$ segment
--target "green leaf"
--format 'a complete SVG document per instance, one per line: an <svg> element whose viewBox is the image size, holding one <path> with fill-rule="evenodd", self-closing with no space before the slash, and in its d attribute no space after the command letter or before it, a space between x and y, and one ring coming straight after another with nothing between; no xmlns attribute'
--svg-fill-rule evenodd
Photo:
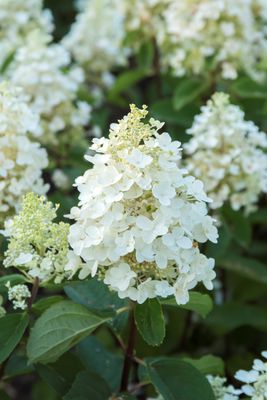
<svg viewBox="0 0 267 400"><path fill-rule="evenodd" d="M260 330L267 331L267 311L257 306L253 306L249 305L234 303L226 303L224 304L215 306L213 311L207 318L205 322L208 326L212 328L216 333L221 334L225 334L233 330L243 326L252 326Z"/></svg>
<svg viewBox="0 0 267 400"><path fill-rule="evenodd" d="M256 211L248 216L249 221L254 224L267 224L267 208L261 208Z"/></svg>
<svg viewBox="0 0 267 400"><path fill-rule="evenodd" d="M118 388L120 383L122 370L123 361L123 357L108 352L98 340L95 336L90 336L78 344L76 348L76 353L83 364L87 369L95 371L98 374L107 382L112 390L116 391Z"/></svg>
<svg viewBox="0 0 267 400"><path fill-rule="evenodd" d="M251 241L252 231L249 219L244 215L242 211L235 211L229 207L226 206L222 208L222 212L223 218L236 241L245 247L248 247Z"/></svg>
<svg viewBox="0 0 267 400"><path fill-rule="evenodd" d="M30 362L33 363L39 362L44 363L52 362L56 360L64 353L76 344L95 330L99 326L109 319L107 318L101 317L92 313L86 308L78 304L73 303L70 301L64 301L55 304L45 311L37 321L31 331L27 346L27 352Z"/></svg>
<svg viewBox="0 0 267 400"><path fill-rule="evenodd" d="M164 400L197 400L195 399L215 400L213 392L209 383L202 373L188 363L174 358L162 358L148 363L147 367L151 381L159 393L163 396Z"/></svg>
<svg viewBox="0 0 267 400"><path fill-rule="evenodd" d="M174 109L172 99L162 99L164 100L159 100L152 104L150 108L151 115L160 120L169 123L173 124L177 124L187 128L191 125L195 114L199 111L199 107L192 105L184 107L182 111L178 111Z"/></svg>
<svg viewBox="0 0 267 400"><path fill-rule="evenodd" d="M61 400L61 398L59 398L56 392L48 385L43 381L39 380L33 386L31 393L31 400L38 400L42 399L49 400Z"/></svg>
<svg viewBox="0 0 267 400"><path fill-rule="evenodd" d="M96 279L91 279L83 281L76 281L69 284L64 287L64 290L68 297L75 302L85 306L91 310L98 311L114 311L120 308L125 306L126 302L118 297L117 293L111 292L107 286L103 282Z"/></svg>
<svg viewBox="0 0 267 400"><path fill-rule="evenodd" d="M222 359L218 357L211 355L206 355L198 359L194 359L186 357L183 358L183 362L184 361L192 365L196 368L204 375L212 374L213 375L224 375L224 364Z"/></svg>
<svg viewBox="0 0 267 400"><path fill-rule="evenodd" d="M52 306L52 305L64 300L64 297L59 295L54 295L56 296L52 296L40 299L40 300L33 304L32 309L35 314L39 316L40 315L47 309Z"/></svg>
<svg viewBox="0 0 267 400"><path fill-rule="evenodd" d="M216 261L221 259L227 252L231 243L232 240L232 236L229 230L229 227L225 224L223 224L223 225L219 227L218 232L219 235L217 243L208 242L206 245L206 256L210 257L215 258Z"/></svg>
<svg viewBox="0 0 267 400"><path fill-rule="evenodd" d="M184 79L179 83L175 89L174 94L173 103L174 101L174 107L177 111L181 109L186 105L191 102L208 88L208 84L205 80L201 80L194 78L190 79Z"/></svg>
<svg viewBox="0 0 267 400"><path fill-rule="evenodd" d="M29 318L28 314L24 313L16 313L12 314L8 314L1 318L0 343L0 363L7 359L11 353L20 341L29 323Z"/></svg>
<svg viewBox="0 0 267 400"><path fill-rule="evenodd" d="M142 68L142 69L133 70L122 72L117 78L114 84L111 88L109 92L108 97L111 98L115 96L120 94L128 89L146 76L147 72L146 70Z"/></svg>
<svg viewBox="0 0 267 400"><path fill-rule="evenodd" d="M213 303L211 298L208 294L204 294L197 292L193 291L189 292L189 301L187 304L183 305L178 305L174 297L172 297L165 299L161 300L161 304L168 306L172 306L196 312L198 314L203 318L205 318L211 311L213 307Z"/></svg>
<svg viewBox="0 0 267 400"><path fill-rule="evenodd" d="M4 372L4 377L10 379L10 378L26 374L28 374L34 371L34 370L33 366L28 365L28 360L25 354L20 352L13 352L9 359L8 359Z"/></svg>
<svg viewBox="0 0 267 400"><path fill-rule="evenodd" d="M42 364L36 364L35 367L39 375L42 379L62 397L70 388L74 380L76 375L83 370L83 366L79 360L74 354L70 353L65 353L58 361L53 364L46 365Z"/></svg>
<svg viewBox="0 0 267 400"><path fill-rule="evenodd" d="M230 254L226 256L221 260L221 265L226 269L236 273L240 275L255 281L263 284L267 284L267 265L255 259L247 257L243 257L237 254Z"/></svg>
<svg viewBox="0 0 267 400"><path fill-rule="evenodd" d="M248 77L241 77L236 80L231 86L231 90L239 96L243 98L254 98L265 99L267 98L267 94L265 85L262 85L254 81Z"/></svg>
<svg viewBox="0 0 267 400"><path fill-rule="evenodd" d="M107 384L103 378L95 373L91 371L85 371L78 373L72 386L70 390L63 398L65 400L90 400L88 399L97 400L108 400L111 396L111 392Z"/></svg>
<svg viewBox="0 0 267 400"><path fill-rule="evenodd" d="M161 305L157 299L148 299L142 304L136 304L135 311L135 320L137 328L139 332L142 336L145 341L150 345L155 346L159 346L163 342L165 335L165 322L164 317L162 311Z"/></svg>
<svg viewBox="0 0 267 400"><path fill-rule="evenodd" d="M145 69L150 70L152 66L154 57L154 47L152 42L151 41L149 42L143 43L140 48L139 52L137 56L137 60L140 68Z"/></svg>
<svg viewBox="0 0 267 400"><path fill-rule="evenodd" d="M11 400L11 398L2 390L0 390L0 400Z"/></svg>

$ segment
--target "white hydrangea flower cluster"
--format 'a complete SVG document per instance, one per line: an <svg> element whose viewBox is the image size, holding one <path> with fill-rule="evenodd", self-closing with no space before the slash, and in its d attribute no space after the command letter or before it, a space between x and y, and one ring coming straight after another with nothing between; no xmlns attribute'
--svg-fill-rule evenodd
<svg viewBox="0 0 267 400"><path fill-rule="evenodd" d="M27 40L17 51L13 60L6 71L7 78L15 85L22 87L29 98L30 107L40 116L43 133L40 139L44 144L53 145L63 142L69 144L76 139L80 138L83 133L83 127L88 123L90 115L90 107L87 102L77 101L77 93L79 86L84 82L84 75L82 69L76 66L70 66L71 58L67 50L60 44L52 44L50 35L47 35L40 31L35 30L28 35ZM64 135L59 134L64 131Z"/></svg>
<svg viewBox="0 0 267 400"><path fill-rule="evenodd" d="M119 65L125 63L125 54L128 52L123 48L122 43L125 35L124 26L124 0L86 0L81 8L85 7L77 16L76 20L72 26L70 31L63 41L64 46L72 53L74 58L78 64L83 66L85 70L91 74L87 78L92 80L94 74L103 78L104 82L110 81L108 73L114 65Z"/></svg>
<svg viewBox="0 0 267 400"><path fill-rule="evenodd" d="M8 288L8 298L13 304L14 309L21 309L23 310L27 308L27 299L31 297L31 294L28 288L25 284L19 284L12 287L11 286L10 281L8 281L5 286Z"/></svg>
<svg viewBox="0 0 267 400"><path fill-rule="evenodd" d="M215 397L216 400L237 400L239 399L239 395L242 393L240 389L236 389L231 385L227 385L226 382L227 382L226 378L224 378L217 376L208 375L207 378L213 390Z"/></svg>
<svg viewBox="0 0 267 400"><path fill-rule="evenodd" d="M163 36L164 34L163 30L165 26L163 22L162 14L164 10L169 4L169 0L129 0L125 2L125 20L126 32L131 34L133 36L133 40L129 39L131 45L138 48L142 43L144 39L154 39L158 36Z"/></svg>
<svg viewBox="0 0 267 400"><path fill-rule="evenodd" d="M264 151L267 147L267 138L265 132L261 132L253 122L244 120L244 114L238 106L230 104L228 95L221 93L216 93L201 109L201 114L197 115L192 126L187 133L193 136L184 147L187 154L186 166L190 172L194 172L195 176L204 182L205 189L213 201L209 207L214 208L219 208L228 200L233 209L237 210L243 207L247 213L254 210L259 197L262 192L267 192L267 156Z"/></svg>
<svg viewBox="0 0 267 400"><path fill-rule="evenodd" d="M53 207L52 202L46 202L45 197L39 197L31 192L24 196L20 213L13 218L5 222L5 229L4 234L9 240L8 247L3 264L6 268L10 267L14 267L24 274L29 282L33 282L37 277L41 285L45 285L49 280L59 284L67 275L64 270L65 266L68 262L69 252L68 240L69 224L61 222L59 223L52 222L56 217L56 211L58 207Z"/></svg>
<svg viewBox="0 0 267 400"><path fill-rule="evenodd" d="M15 209L18 209L22 195L31 190L39 194L44 194L48 189L48 185L45 185L42 179L42 169L46 167L48 163L46 151L39 146L41 145L30 140L29 135L36 136L40 135L39 117L30 110L27 104L27 99L24 95L21 90L12 86L6 82L0 83L0 225L8 214Z"/></svg>
<svg viewBox="0 0 267 400"><path fill-rule="evenodd" d="M240 70L244 71L257 81L264 78L265 74L259 67L261 61L267 58L267 1L253 0L200 0L169 0L162 15L165 27L158 30L157 41L161 54L161 60L163 67L170 68L176 76L183 76L187 74L206 74L207 70L214 71L226 79L236 79Z"/></svg>
<svg viewBox="0 0 267 400"><path fill-rule="evenodd" d="M186 170L180 168L181 150L179 141L172 141L168 133L158 133L163 124L151 118L148 123L142 121L147 115L146 107L140 110L131 104L131 112L116 124L111 125L109 138L94 139L91 149L97 152L94 156L85 156L87 160L93 164L93 168L86 171L84 175L75 180L79 191L79 207L72 208L70 217L77 221L70 228L69 241L76 255L81 257L86 262L79 274L80 278L95 274L122 298L127 297L142 304L147 298L170 296L174 294L178 304L188 303L189 297L189 290L195 287L199 282L203 282L207 289L212 289L212 282L215 276L213 259L207 259L198 249L198 242L217 241L217 230L211 217L207 215L206 202L210 201L203 190L202 182L187 174Z"/></svg>
<svg viewBox="0 0 267 400"><path fill-rule="evenodd" d="M253 363L252 369L249 371L241 370L236 373L235 378L240 381L246 383L242 387L242 393L244 394L253 400L267 400L267 361L263 361L259 359L255 359ZM267 359L267 351L263 351L262 356Z"/></svg>
<svg viewBox="0 0 267 400"><path fill-rule="evenodd" d="M43 0L0 0L0 67L10 55L23 43L29 32L35 29L39 29L45 32L50 32L53 30L52 15L48 9L43 10Z"/></svg>

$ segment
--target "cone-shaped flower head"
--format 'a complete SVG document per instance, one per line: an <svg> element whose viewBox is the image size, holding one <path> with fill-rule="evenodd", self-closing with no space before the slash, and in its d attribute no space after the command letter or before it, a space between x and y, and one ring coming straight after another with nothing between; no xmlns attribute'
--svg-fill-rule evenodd
<svg viewBox="0 0 267 400"><path fill-rule="evenodd" d="M56 213L57 207L53 207L52 203L46 201L44 197L39 197L33 193L29 193L24 196L20 213L12 219L7 221L5 225L5 234L9 239L8 248L5 254L4 267L15 267L26 276L28 281L31 282L37 277L40 281L41 286L49 281L57 283L61 282L66 275L64 269L68 261L69 253L68 239L69 225L63 222L57 223L52 221L56 218Z"/></svg>
<svg viewBox="0 0 267 400"><path fill-rule="evenodd" d="M45 185L42 179L42 169L46 167L48 163L46 151L40 147L40 143L35 143L32 137L40 135L40 125L38 116L32 112L27 103L27 99L19 88L11 86L8 82L0 83L0 227L6 217L19 208L22 196L30 190L43 195L48 189L48 185Z"/></svg>
<svg viewBox="0 0 267 400"><path fill-rule="evenodd" d="M238 106L230 104L228 95L221 93L216 93L201 109L201 113L196 116L192 127L186 132L193 136L184 147L187 154L186 166L190 172L203 181L205 189L214 202L209 205L213 208L220 208L227 200L236 211L243 206L246 212L250 212L256 208L256 203L261 193L267 191L267 156L264 150L267 146L266 134L260 131L253 122L244 120L244 114Z"/></svg>
<svg viewBox="0 0 267 400"><path fill-rule="evenodd" d="M146 107L139 109L131 104L131 112L116 124L111 125L109 138L95 139L91 149L96 151L95 156L86 156L87 160L93 164L93 168L87 170L83 176L77 178L76 182L79 192L79 205L71 210L71 217L76 221L70 228L69 241L77 256L81 256L86 263L79 274L80 278L95 274L120 295L121 298L128 297L141 303L156 296L165 297L174 294L178 303L186 303L190 297L188 291L202 281L208 289L212 289L212 281L215 277L213 259L207 259L198 249L198 242L217 241L217 232L212 218L207 215L206 201L210 201L203 190L202 182L189 175L180 166L181 150L179 141L172 141L168 133L158 133L164 124L151 118L146 122L147 112Z"/></svg>

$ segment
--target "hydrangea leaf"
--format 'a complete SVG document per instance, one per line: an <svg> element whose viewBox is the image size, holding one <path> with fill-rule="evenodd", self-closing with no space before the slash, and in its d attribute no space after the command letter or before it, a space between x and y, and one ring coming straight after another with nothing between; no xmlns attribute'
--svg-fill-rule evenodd
<svg viewBox="0 0 267 400"><path fill-rule="evenodd" d="M256 282L263 284L267 284L267 266L262 262L256 259L248 257L244 257L237 254L232 253L224 257L221 261L221 265L226 269L248 278Z"/></svg>
<svg viewBox="0 0 267 400"><path fill-rule="evenodd" d="M189 302L183 305L178 305L174 297L172 297L165 299L161 300L161 304L164 305L177 307L196 312L198 314L203 318L204 318L211 312L213 305L211 297L207 294L203 294L198 292L190 291L189 294Z"/></svg>
<svg viewBox="0 0 267 400"><path fill-rule="evenodd" d="M113 311L125 306L125 300L120 299L116 293L109 290L108 286L103 283L103 282L96 279L90 279L82 281L75 281L68 284L63 288L68 297L75 302L80 304L92 310L99 311L106 310Z"/></svg>
<svg viewBox="0 0 267 400"><path fill-rule="evenodd" d="M44 363L52 362L56 360L64 353L95 330L99 326L108 320L108 317L101 317L92 313L85 307L70 301L64 301L55 304L45 311L36 322L31 331L27 347L27 352L30 362L33 363L39 362Z"/></svg>
<svg viewBox="0 0 267 400"><path fill-rule="evenodd" d="M232 91L242 98L266 99L267 98L267 94L264 85L261 85L261 84L254 81L251 78L247 77L240 77L232 84L231 89Z"/></svg>
<svg viewBox="0 0 267 400"><path fill-rule="evenodd" d="M165 336L165 324L164 317L162 311L161 305L157 299L148 299L142 304L137 304L135 308L135 321L139 332L143 338L149 345L156 346L160 345L163 341Z"/></svg>
<svg viewBox="0 0 267 400"><path fill-rule="evenodd" d="M105 400L111 397L111 392L107 384L103 378L94 372L90 371L83 371L78 373L69 392L62 398L65 400L86 400L90 399L99 400Z"/></svg>
<svg viewBox="0 0 267 400"><path fill-rule="evenodd" d="M190 358L185 356L182 360L192 365L205 375L211 374L214 375L219 375L223 376L224 374L224 364L223 360L219 357L214 356L210 354L197 359Z"/></svg>
<svg viewBox="0 0 267 400"><path fill-rule="evenodd" d="M55 363L46 365L42 364L36 364L35 368L37 372L44 382L45 382L57 392L61 397L67 393L71 386L77 374L78 373L83 370L83 366L79 359L72 352L65 353L59 360L58 359Z"/></svg>
<svg viewBox="0 0 267 400"><path fill-rule="evenodd" d="M0 363L7 359L11 353L17 345L21 339L27 327L29 322L29 318L28 314L24 313L15 313L13 314L8 314L2 317L1 319L0 342Z"/></svg>
<svg viewBox="0 0 267 400"><path fill-rule="evenodd" d="M109 385L112 390L117 390L119 386L121 378L123 359L121 356L112 353L106 350L102 344L97 339L94 335L86 338L76 346L76 353L86 369L93 370L101 376L107 381Z"/></svg>
<svg viewBox="0 0 267 400"><path fill-rule="evenodd" d="M54 295L56 296L51 296L43 298L33 304L32 309L32 310L36 315L40 315L47 309L52 306L52 305L64 300L64 297L59 295Z"/></svg>
<svg viewBox="0 0 267 400"><path fill-rule="evenodd" d="M178 110L182 109L183 107L192 101L207 89L208 85L206 81L197 79L195 78L191 78L193 79L183 79L177 86L174 93L174 99L173 97L174 107L177 111Z"/></svg>
<svg viewBox="0 0 267 400"><path fill-rule="evenodd" d="M252 326L260 330L267 331L267 312L262 307L243 304L233 303L232 302L220 305L216 305L213 311L207 318L205 322L208 326L212 328L216 333L221 334L225 334L238 328L242 326Z"/></svg>
<svg viewBox="0 0 267 400"><path fill-rule="evenodd" d="M215 398L211 386L203 374L197 369L188 363L174 358L161 358L148 362L147 366L150 379L152 383L160 394L163 396L164 400L174 400L178 399L189 400L203 399L208 400L215 400Z"/></svg>

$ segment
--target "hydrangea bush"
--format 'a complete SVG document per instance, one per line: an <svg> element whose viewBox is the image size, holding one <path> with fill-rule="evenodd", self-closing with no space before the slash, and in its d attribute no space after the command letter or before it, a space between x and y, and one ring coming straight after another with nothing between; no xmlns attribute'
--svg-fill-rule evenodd
<svg viewBox="0 0 267 400"><path fill-rule="evenodd" d="M267 300L266 296L267 274L267 205L266 201L267 185L267 4L265 0L74 0L63 2L48 0L0 0L0 400L267 400Z"/></svg>

